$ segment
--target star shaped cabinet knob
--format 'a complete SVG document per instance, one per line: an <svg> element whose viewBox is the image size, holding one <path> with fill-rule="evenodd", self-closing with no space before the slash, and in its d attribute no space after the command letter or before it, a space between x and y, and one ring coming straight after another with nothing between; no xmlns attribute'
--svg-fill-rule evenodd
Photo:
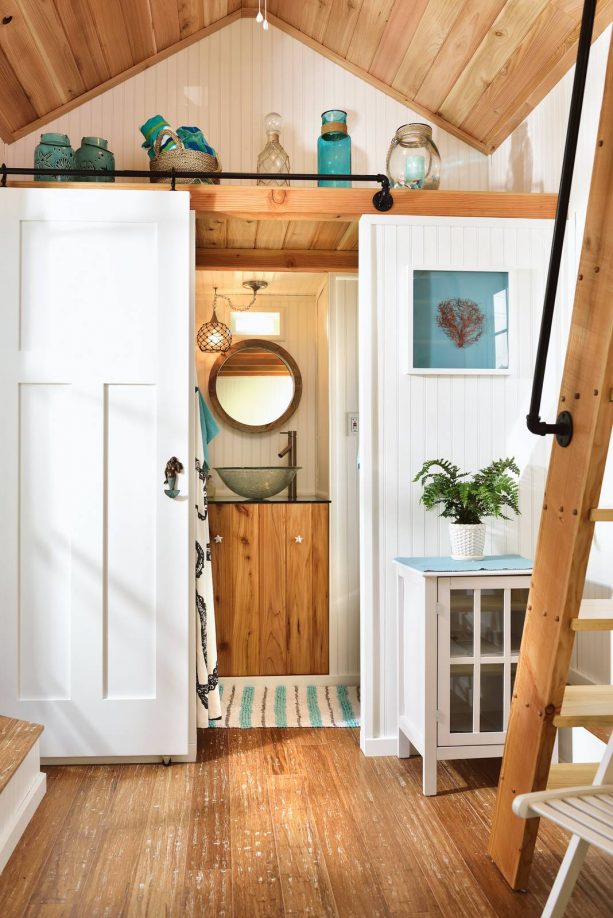
<svg viewBox="0 0 613 918"><path fill-rule="evenodd" d="M214 541L219 544L223 542L223 536L222 536L218 534L214 537Z"/></svg>
<svg viewBox="0 0 613 918"><path fill-rule="evenodd" d="M304 540L302 536L301 535L297 535L296 537L295 535L295 542L299 544L302 544Z"/></svg>

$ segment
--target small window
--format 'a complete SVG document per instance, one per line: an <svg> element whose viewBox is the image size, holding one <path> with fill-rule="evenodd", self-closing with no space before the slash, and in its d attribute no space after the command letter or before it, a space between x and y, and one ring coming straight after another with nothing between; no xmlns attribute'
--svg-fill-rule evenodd
<svg viewBox="0 0 613 918"><path fill-rule="evenodd" d="M232 333L236 335L254 336L261 337L280 337L281 329L280 312L254 312L250 311L244 312L236 311L232 311L230 323Z"/></svg>

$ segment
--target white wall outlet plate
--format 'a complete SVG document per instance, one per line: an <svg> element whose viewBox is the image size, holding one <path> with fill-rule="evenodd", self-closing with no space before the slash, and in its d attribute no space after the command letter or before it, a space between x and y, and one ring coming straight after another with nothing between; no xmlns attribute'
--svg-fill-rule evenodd
<svg viewBox="0 0 613 918"><path fill-rule="evenodd" d="M347 435L357 435L359 432L359 417L358 413L347 413Z"/></svg>

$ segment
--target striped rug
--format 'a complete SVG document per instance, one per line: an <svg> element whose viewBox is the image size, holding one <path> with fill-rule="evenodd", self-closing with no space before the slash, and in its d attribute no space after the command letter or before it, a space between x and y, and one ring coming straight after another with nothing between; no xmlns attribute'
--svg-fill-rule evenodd
<svg viewBox="0 0 613 918"><path fill-rule="evenodd" d="M269 727L359 727L360 703L360 689L355 686L242 686L220 682L222 716L221 720L210 722L210 726L220 728L231 727L246 728Z"/></svg>

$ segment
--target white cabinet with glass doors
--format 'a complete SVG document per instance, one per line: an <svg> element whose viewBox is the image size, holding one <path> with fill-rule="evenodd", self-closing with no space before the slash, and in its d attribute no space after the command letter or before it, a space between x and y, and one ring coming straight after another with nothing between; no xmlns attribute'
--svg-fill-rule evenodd
<svg viewBox="0 0 613 918"><path fill-rule="evenodd" d="M398 584L399 670L399 755L405 757L417 750L423 757L423 790L426 795L436 794L436 761L457 758L494 757L502 754L530 586L530 571L422 572L401 561L397 561Z"/></svg>

